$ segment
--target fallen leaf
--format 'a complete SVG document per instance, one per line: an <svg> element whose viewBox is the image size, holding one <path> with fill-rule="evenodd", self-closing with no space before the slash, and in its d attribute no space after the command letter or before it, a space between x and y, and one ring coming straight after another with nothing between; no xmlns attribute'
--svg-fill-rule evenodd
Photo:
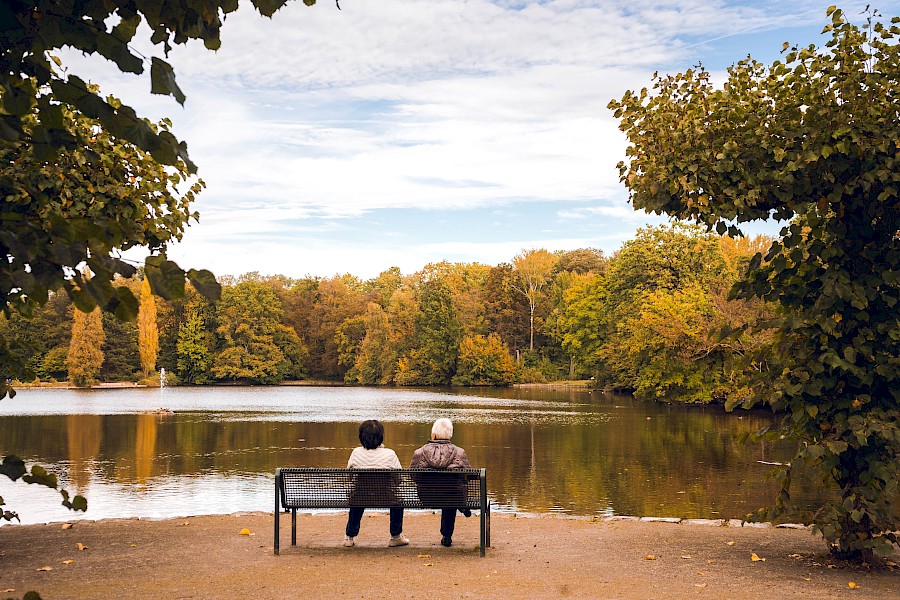
<svg viewBox="0 0 900 600"><path fill-rule="evenodd" d="M697 572L697 575L700 576L704 576L705 574L705 572Z"/></svg>
<svg viewBox="0 0 900 600"><path fill-rule="evenodd" d="M803 577L804 581L811 581L811 578L808 578L804 577L804 579Z"/></svg>
<svg viewBox="0 0 900 600"><path fill-rule="evenodd" d="M177 526L189 526L190 524L190 523L186 521L186 522L179 523Z"/></svg>
<svg viewBox="0 0 900 600"><path fill-rule="evenodd" d="M10 588L0 591L0 593L10 593L15 592L15 588Z"/></svg>
<svg viewBox="0 0 900 600"><path fill-rule="evenodd" d="M432 561L427 563L424 563L424 566L428 567L432 567L433 565Z"/></svg>
<svg viewBox="0 0 900 600"><path fill-rule="evenodd" d="M714 560L712 559L708 559L707 561L707 565L710 565L714 563Z"/></svg>
<svg viewBox="0 0 900 600"><path fill-rule="evenodd" d="M61 564L66 565L72 564L75 561L71 559L67 559L69 560L62 561Z"/></svg>
<svg viewBox="0 0 900 600"><path fill-rule="evenodd" d="M788 555L791 558L793 558L798 559L803 557L800 554L796 553Z"/></svg>
<svg viewBox="0 0 900 600"><path fill-rule="evenodd" d="M73 524L71 523L63 523L61 527L64 531L65 530L73 528Z"/></svg>
<svg viewBox="0 0 900 600"><path fill-rule="evenodd" d="M656 557L653 555L646 555L645 558L645 560L656 560Z"/></svg>
<svg viewBox="0 0 900 600"><path fill-rule="evenodd" d="M248 536L252 535L249 529L247 528L245 528L240 531L239 535L244 535Z"/></svg>
<svg viewBox="0 0 900 600"><path fill-rule="evenodd" d="M84 550L89 549L89 547L79 542L78 544L77 542L77 548L79 551L83 551Z"/></svg>
<svg viewBox="0 0 900 600"><path fill-rule="evenodd" d="M692 556L690 555L682 555L681 558L684 559L688 560L692 559Z"/></svg>
<svg viewBox="0 0 900 600"><path fill-rule="evenodd" d="M705 588L707 585L707 583L697 583L699 584L695 584L694 583L695 587L701 588Z"/></svg>
<svg viewBox="0 0 900 600"><path fill-rule="evenodd" d="M421 554L417 555L417 558L422 559L427 559L431 558L431 555L429 554Z"/></svg>
<svg viewBox="0 0 900 600"><path fill-rule="evenodd" d="M135 548L138 546L135 544L130 544L130 547Z"/></svg>
<svg viewBox="0 0 900 600"><path fill-rule="evenodd" d="M36 571L41 572L51 571L53 570L52 567L48 566L46 566L36 569Z"/></svg>
<svg viewBox="0 0 900 600"><path fill-rule="evenodd" d="M733 541L729 541L725 543L730 546L736 545L735 544L735 542Z"/></svg>
<svg viewBox="0 0 900 600"><path fill-rule="evenodd" d="M890 567L897 567L898 565L898 564L892 561L886 561L885 564Z"/></svg>
<svg viewBox="0 0 900 600"><path fill-rule="evenodd" d="M852 589L860 589L860 586L855 583L856 582L851 581L848 583L848 587Z"/></svg>
<svg viewBox="0 0 900 600"><path fill-rule="evenodd" d="M751 559L753 562L757 562L761 561L763 562L767 559L759 557L756 553L752 553L751 555Z"/></svg>
<svg viewBox="0 0 900 600"><path fill-rule="evenodd" d="M829 569L833 569L835 568L833 564L828 564L827 567Z"/></svg>

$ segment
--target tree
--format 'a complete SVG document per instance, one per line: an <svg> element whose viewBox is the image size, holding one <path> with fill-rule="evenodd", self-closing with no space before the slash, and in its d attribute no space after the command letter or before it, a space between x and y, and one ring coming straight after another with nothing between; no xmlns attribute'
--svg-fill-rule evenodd
<svg viewBox="0 0 900 600"><path fill-rule="evenodd" d="M193 384L202 384L207 382L209 378L209 371L212 361L208 340L209 334L204 325L204 319L197 311L189 313L185 323L178 331L176 350L177 354L177 372L182 381Z"/></svg>
<svg viewBox="0 0 900 600"><path fill-rule="evenodd" d="M139 305L129 287L112 285L118 276L131 277L137 270L119 255L130 247L145 246L155 254L147 259L145 273L155 293L169 298L183 294L185 272L164 258L167 243L180 239L187 221L198 216L188 208L203 182L195 182L179 192L175 189L190 183L185 163L166 168L154 161L151 155L99 128L94 120L76 112L65 104L53 104L56 117L79 143L62 154L48 156L39 145L22 141L13 143L0 141L0 191L4 199L4 210L0 216L0 253L7 257L0 268L0 307L7 316L14 311L29 317L55 290L65 290L78 310L90 313L96 305L124 320L134 320ZM28 368L0 352L0 360L6 375L30 380ZM192 271L188 274L204 292L214 295L219 288L208 271ZM34 112L21 119L26 134L37 138L43 135ZM87 265L93 274L89 280L81 273L81 265ZM0 388L6 396L6 377L1 377Z"/></svg>
<svg viewBox="0 0 900 600"><path fill-rule="evenodd" d="M508 349L499 336L493 333L487 336L478 335L465 337L460 343L457 371L452 380L453 385L476 386L501 386L508 385L514 382L516 378L516 368Z"/></svg>
<svg viewBox="0 0 900 600"><path fill-rule="evenodd" d="M140 302L138 314L138 343L141 367L144 377L148 377L155 371L157 355L159 350L159 339L157 327L157 317L156 304L150 288L149 280L144 279L141 285Z"/></svg>
<svg viewBox="0 0 900 600"><path fill-rule="evenodd" d="M462 328L453 305L450 287L443 279L435 278L421 283L419 310L415 320L415 347L408 356L401 357L398 363L397 383L403 385L448 385L455 373L460 341L462 337Z"/></svg>
<svg viewBox="0 0 900 600"><path fill-rule="evenodd" d="M104 354L102 348L105 338L102 322L102 315L98 307L90 312L75 311L72 329L72 336L66 360L70 382L77 387L86 387L94 384L104 362Z"/></svg>
<svg viewBox="0 0 900 600"><path fill-rule="evenodd" d="M740 223L756 219L792 219L764 257L759 253L750 261L748 275L733 291L740 298L762 298L781 307L774 341L783 365L779 372L761 378L755 395L742 403L748 407L762 400L786 414L782 429L800 442L797 454L783 473L783 489L770 517L784 510L794 471L812 467L838 490L837 500L824 505L810 518L838 555L864 560L890 552L900 525L894 503L900 483L900 272L900 187L896 165L900 127L897 109L900 92L900 18L885 26L872 11L862 27L849 23L839 9L830 7L825 48L784 46L785 58L767 66L748 58L729 68L726 83L717 89L704 69L655 78L652 93L645 89L609 103L631 143L619 170L635 207L702 223L721 232L739 233Z"/></svg>
<svg viewBox="0 0 900 600"><path fill-rule="evenodd" d="M360 344L354 368L356 382L368 385L378 384L384 385L392 382L397 366L397 351L391 341L392 335L388 314L376 303L369 303L365 317L365 335Z"/></svg>
<svg viewBox="0 0 900 600"><path fill-rule="evenodd" d="M221 341L221 346L213 361L211 372L214 377L221 380L242 380L257 383L276 383L296 373L303 366L295 364L305 356L305 351L295 331L282 323L283 309L272 285L251 277L224 289L222 298L217 306L219 325L217 332Z"/></svg>
<svg viewBox="0 0 900 600"><path fill-rule="evenodd" d="M549 280L558 258L544 249L533 249L531 250L523 251L513 259L513 266L516 276L515 288L526 297L529 307L529 350L534 350L534 324L535 310L540 300L540 292Z"/></svg>

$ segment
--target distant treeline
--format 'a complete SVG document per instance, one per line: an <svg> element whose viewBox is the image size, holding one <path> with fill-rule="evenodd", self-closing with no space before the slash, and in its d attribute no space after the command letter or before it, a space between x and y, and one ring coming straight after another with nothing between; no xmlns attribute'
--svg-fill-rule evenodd
<svg viewBox="0 0 900 600"><path fill-rule="evenodd" d="M337 380L366 385L491 385L595 377L598 386L630 390L638 396L677 402L708 403L748 393L748 373L770 369L769 336L735 329L768 318L769 306L726 298L754 254L767 248L771 239L723 239L696 226L677 224L641 229L610 258L597 249L552 252L542 249L525 250L507 263L491 266L474 263L434 263L409 276L393 266L369 281L352 276L290 278L253 273L219 278L224 288L219 302L212 302L189 288L183 300L169 302L151 296L144 288L138 322L122 322L107 313L78 314L65 294L57 293L28 320L14 313L10 320L0 317L0 337L22 344L14 350L27 357L30 368L41 381L69 379L83 386L96 381L153 380L164 367L169 383L200 384L219 382L275 383L300 379ZM122 282L138 295L144 284L139 276ZM726 338L719 334L723 327L735 332Z"/></svg>

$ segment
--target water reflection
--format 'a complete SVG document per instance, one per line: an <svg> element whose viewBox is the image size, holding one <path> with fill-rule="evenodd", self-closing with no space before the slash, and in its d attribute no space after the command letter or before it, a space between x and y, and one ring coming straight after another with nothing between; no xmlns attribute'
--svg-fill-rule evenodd
<svg viewBox="0 0 900 600"><path fill-rule="evenodd" d="M776 485L765 476L770 467L757 462L784 460L793 453L787 446L764 443L740 445L735 436L757 430L773 419L766 413L725 414L721 410L639 404L628 397L569 391L514 389L453 391L286 387L282 388L167 388L163 390L108 390L88 392L61 390L23 390L13 399L0 402L0 453L18 451L26 460L52 467L67 487L89 497L89 518L132 516L158 517L270 509L274 468L282 466L344 466L351 449L357 445L356 426L361 419L377 417L387 424L386 442L407 464L414 449L428 439L433 419L447 415L456 422L455 442L466 449L472 464L487 467L490 494L501 509L584 514L662 515L702 518L739 517L771 501ZM29 523L73 516L59 507L53 491L0 481L0 496ZM172 412L159 410L161 398Z"/></svg>

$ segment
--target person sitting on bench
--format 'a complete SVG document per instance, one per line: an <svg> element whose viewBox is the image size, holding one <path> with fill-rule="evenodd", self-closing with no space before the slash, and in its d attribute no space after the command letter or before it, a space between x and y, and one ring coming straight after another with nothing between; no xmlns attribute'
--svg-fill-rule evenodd
<svg viewBox="0 0 900 600"><path fill-rule="evenodd" d="M453 434L453 425L451 420L447 418L440 418L433 424L430 441L415 451L409 469L445 469L470 468L469 460L464 449L456 446L450 441ZM454 531L457 508L442 508L440 531L442 536L441 544L449 548L452 544L452 536ZM418 489L420 497L426 494L448 493L446 489L440 490L429 490L424 478L420 478ZM465 500L465 480L461 478L460 483L459 497ZM461 512L467 517L471 516L471 511L467 508L460 508Z"/></svg>
<svg viewBox="0 0 900 600"><path fill-rule="evenodd" d="M347 464L348 469L398 469L403 468L394 450L383 447L384 427L378 420L367 420L359 425L359 439L362 446L353 449ZM352 496L345 533L344 546L352 547L359 532L362 518L365 508L361 506L353 507L354 497ZM391 537L388 543L389 547L409 545L409 541L402 533L404 508L390 508L390 531ZM373 493L373 488L377 488L380 483L371 480L375 475L384 480L384 492L389 494L392 481L381 474L371 474L368 478L362 473L357 475L358 480L365 480L365 485L358 486L361 491L355 492L361 495ZM366 504L365 497L357 497L360 504Z"/></svg>

